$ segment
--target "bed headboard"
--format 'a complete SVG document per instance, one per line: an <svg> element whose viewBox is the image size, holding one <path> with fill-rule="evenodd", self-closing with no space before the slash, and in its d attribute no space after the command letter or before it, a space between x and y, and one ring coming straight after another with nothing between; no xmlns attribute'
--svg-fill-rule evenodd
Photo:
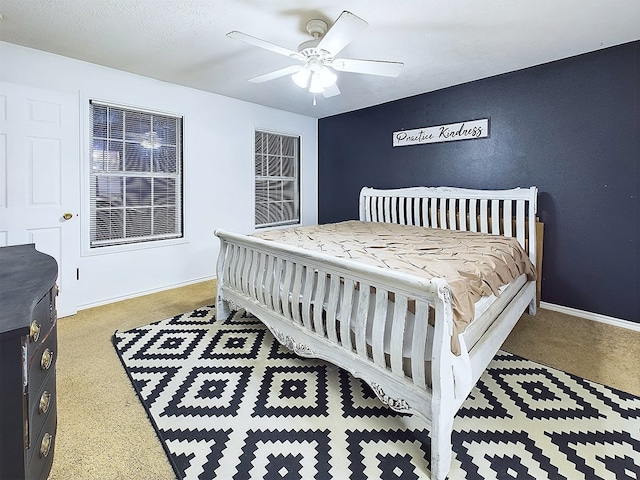
<svg viewBox="0 0 640 480"><path fill-rule="evenodd" d="M448 187L415 187L395 189L377 189L365 187L360 191L359 212L359 220L413 225L426 227L478 232L515 237L528 254L533 264L536 265L536 225L537 187L502 190L478 190Z"/></svg>

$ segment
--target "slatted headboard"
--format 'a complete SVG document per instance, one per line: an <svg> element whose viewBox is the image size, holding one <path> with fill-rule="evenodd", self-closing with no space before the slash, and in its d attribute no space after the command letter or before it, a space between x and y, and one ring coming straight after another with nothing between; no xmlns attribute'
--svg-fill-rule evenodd
<svg viewBox="0 0 640 480"><path fill-rule="evenodd" d="M537 187L502 190L477 190L447 187L416 187L396 189L376 189L365 186L360 193L359 214L360 220L403 224L446 229L478 232L515 237L528 254L533 264L537 264L537 242L528 239L536 239L536 227Z"/></svg>

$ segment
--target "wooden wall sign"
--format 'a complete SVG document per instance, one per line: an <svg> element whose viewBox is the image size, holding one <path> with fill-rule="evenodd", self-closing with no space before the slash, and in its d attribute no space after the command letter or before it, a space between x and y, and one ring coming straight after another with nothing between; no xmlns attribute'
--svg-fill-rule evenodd
<svg viewBox="0 0 640 480"><path fill-rule="evenodd" d="M453 141L471 139L485 138L489 136L489 118L474 120L450 124L426 127L409 130L404 130L393 132L393 147L421 144L436 143Z"/></svg>

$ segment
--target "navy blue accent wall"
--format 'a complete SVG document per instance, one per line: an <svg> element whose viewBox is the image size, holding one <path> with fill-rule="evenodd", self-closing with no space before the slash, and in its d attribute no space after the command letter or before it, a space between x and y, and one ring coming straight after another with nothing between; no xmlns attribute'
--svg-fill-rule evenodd
<svg viewBox="0 0 640 480"><path fill-rule="evenodd" d="M327 118L319 120L319 222L324 223L358 218L358 192L362 186L385 188L413 186L451 186L485 189L537 186L539 190L538 215L545 224L542 301L640 323L639 243L640 219L639 199L640 127L640 41L623 45ZM392 148L392 132L457 122L490 117L490 138Z"/></svg>

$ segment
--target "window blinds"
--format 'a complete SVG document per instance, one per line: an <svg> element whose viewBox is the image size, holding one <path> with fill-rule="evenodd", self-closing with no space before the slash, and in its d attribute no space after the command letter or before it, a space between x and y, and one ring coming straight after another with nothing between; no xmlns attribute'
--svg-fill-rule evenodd
<svg viewBox="0 0 640 480"><path fill-rule="evenodd" d="M299 223L299 149L300 137L290 136L262 131L255 131L255 227L264 227Z"/></svg>
<svg viewBox="0 0 640 480"><path fill-rule="evenodd" d="M90 247L96 247L125 244L182 237L182 118L99 103L91 101L90 108L91 142L90 175Z"/></svg>

